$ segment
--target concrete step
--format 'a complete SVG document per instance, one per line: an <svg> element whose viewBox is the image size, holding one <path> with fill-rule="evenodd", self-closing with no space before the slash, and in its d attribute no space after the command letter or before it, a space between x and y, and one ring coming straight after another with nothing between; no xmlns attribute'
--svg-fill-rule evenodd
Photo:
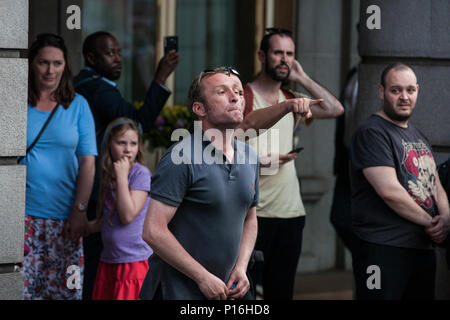
<svg viewBox="0 0 450 320"><path fill-rule="evenodd" d="M297 275L295 283L294 300L352 300L353 292L353 275L351 271L337 270L330 270L328 271L306 274L301 274Z"/></svg>

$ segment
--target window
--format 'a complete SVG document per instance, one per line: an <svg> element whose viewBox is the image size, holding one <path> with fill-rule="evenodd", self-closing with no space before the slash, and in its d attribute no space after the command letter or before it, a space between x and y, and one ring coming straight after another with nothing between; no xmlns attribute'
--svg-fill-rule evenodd
<svg viewBox="0 0 450 320"><path fill-rule="evenodd" d="M189 85L193 78L204 69L224 65L233 66L240 72L243 83L250 81L253 76L254 44L254 1L224 0L176 0L176 33L179 43L180 61L175 73L175 85L173 96L175 104L186 104ZM88 34L101 30L109 31L117 38L122 48L123 60L123 68L122 75L117 83L120 91L127 100L134 101L143 100L147 89L153 77L155 69L155 45L157 37L157 0L98 0L83 2L82 33L83 40Z"/></svg>
<svg viewBox="0 0 450 320"><path fill-rule="evenodd" d="M124 97L130 101L144 100L148 86L153 78L155 65L156 11L156 0L97 0L95 1L84 1L82 22L83 20L82 36L83 40L88 35L94 32L102 30L109 32L115 36L122 48L123 66L121 78L117 81L119 89Z"/></svg>
<svg viewBox="0 0 450 320"><path fill-rule="evenodd" d="M226 65L235 67L241 73L243 82L249 81L253 74L254 10L254 1L222 0L177 0L176 17L176 28L179 39L179 50L182 58L176 70L175 83L175 103L186 104L188 89L193 78L205 69Z"/></svg>

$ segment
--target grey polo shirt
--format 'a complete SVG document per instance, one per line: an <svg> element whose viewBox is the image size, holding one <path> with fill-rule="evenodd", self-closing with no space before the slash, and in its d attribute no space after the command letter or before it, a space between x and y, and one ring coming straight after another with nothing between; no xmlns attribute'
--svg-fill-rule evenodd
<svg viewBox="0 0 450 320"><path fill-rule="evenodd" d="M220 150L216 150L210 141L201 141L201 137L195 141L194 135L190 135L167 150L152 177L150 198L178 208L168 227L187 252L210 272L220 278L226 283L237 260L243 229L244 220L249 209L257 205L259 195L258 188L259 183L258 164L256 152L248 145L239 141L234 141L234 159L232 164L228 163ZM139 296L142 299L151 299L160 284L164 299L205 299L196 283L166 263L158 255L154 254L149 259L149 269ZM210 159L217 159L212 164Z"/></svg>

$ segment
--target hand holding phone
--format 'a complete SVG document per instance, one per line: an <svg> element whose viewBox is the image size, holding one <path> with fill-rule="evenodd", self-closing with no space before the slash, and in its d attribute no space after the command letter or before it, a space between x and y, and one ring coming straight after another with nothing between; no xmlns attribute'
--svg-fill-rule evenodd
<svg viewBox="0 0 450 320"><path fill-rule="evenodd" d="M178 51L178 36L166 36L164 39L164 53L167 54L167 52L171 51L172 50Z"/></svg>
<svg viewBox="0 0 450 320"><path fill-rule="evenodd" d="M168 36L164 38L164 55L159 62L154 75L154 81L159 84L165 86L167 79L174 71L180 59L178 49L178 36Z"/></svg>

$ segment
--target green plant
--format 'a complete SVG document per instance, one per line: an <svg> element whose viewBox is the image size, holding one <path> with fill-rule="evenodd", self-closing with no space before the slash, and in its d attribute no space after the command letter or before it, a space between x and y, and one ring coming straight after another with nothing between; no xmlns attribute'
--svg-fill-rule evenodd
<svg viewBox="0 0 450 320"><path fill-rule="evenodd" d="M194 115L188 107L183 105L176 105L172 106L165 106L160 113L155 122L152 130L144 134L144 140L149 142L151 148L160 147L169 148L175 141L171 141L172 132L177 129L183 129L190 130L191 127L195 119Z"/></svg>

